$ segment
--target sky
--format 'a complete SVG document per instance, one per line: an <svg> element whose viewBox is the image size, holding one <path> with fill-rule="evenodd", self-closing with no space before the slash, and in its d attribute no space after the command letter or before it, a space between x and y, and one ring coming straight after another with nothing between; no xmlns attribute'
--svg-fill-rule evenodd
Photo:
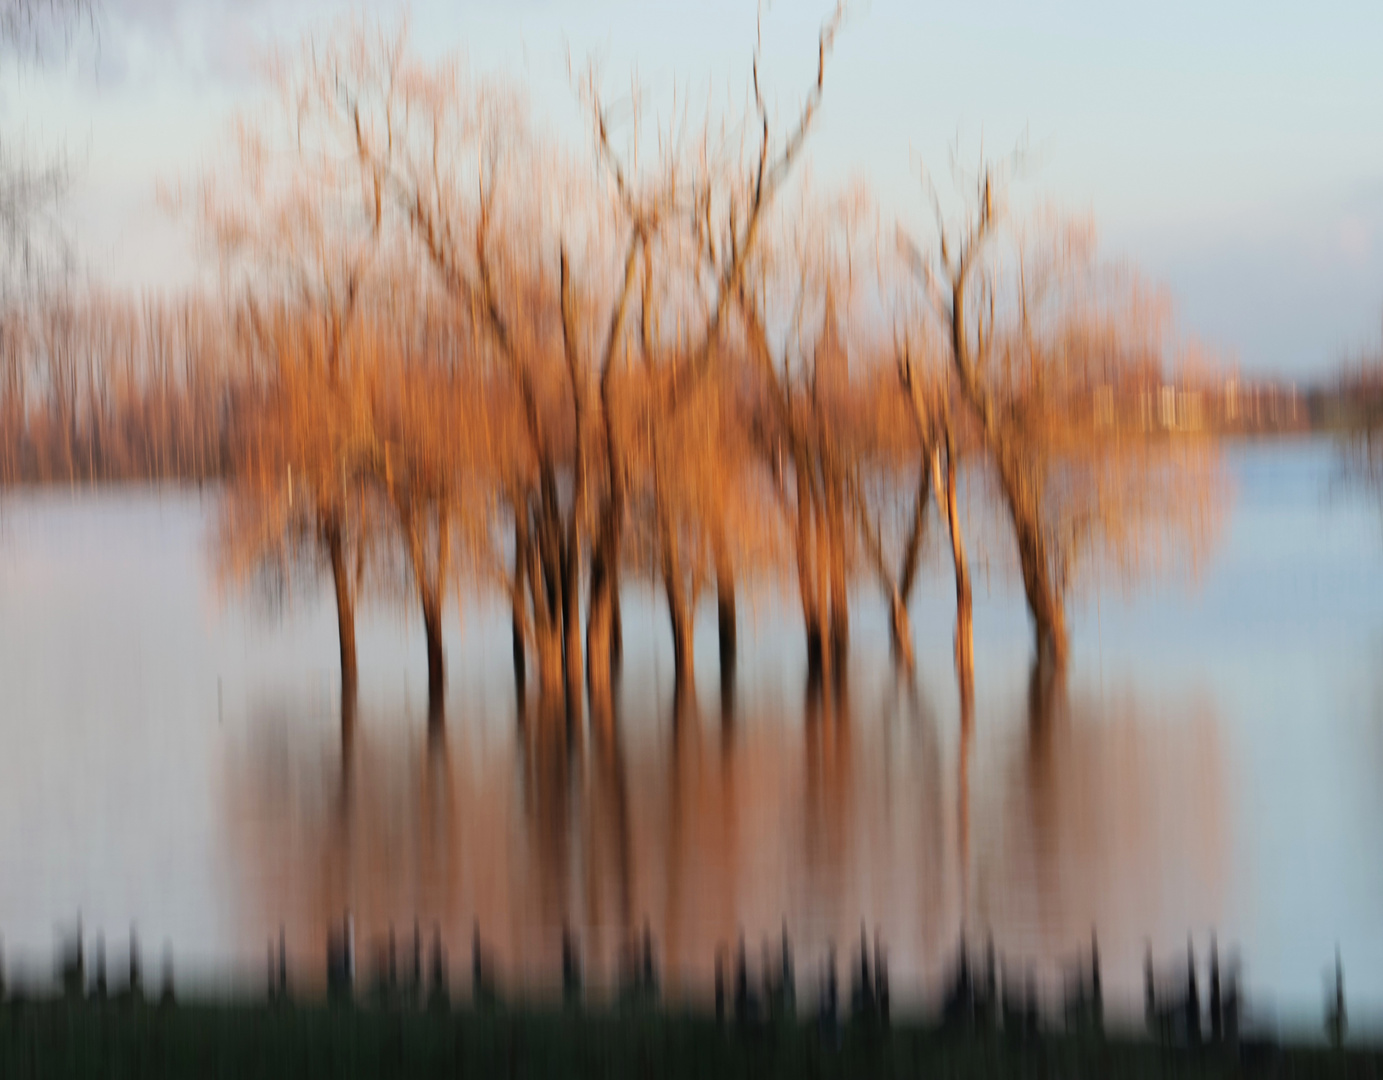
<svg viewBox="0 0 1383 1080"><path fill-rule="evenodd" d="M1106 257L1130 262L1170 290L1181 329L1244 371L1310 380L1383 341L1383 63L1383 4L1375 0L1171 0L1139 5L1091 0L979 0L957 5L914 0L855 0L838 42L811 148L811 173L818 187L864 179L883 217L920 233L929 221L918 173L924 167L945 187L953 154L968 163L1026 141L1032 157L1020 196L1095 218ZM0 69L0 134L32 155L63 154L74 180L63 213L85 274L116 286L178 288L212 269L190 226L160 206L158 187L194 179L227 158L230 124L237 112L267 107L261 61L271 48L295 50L309 34L322 38L351 16L395 26L406 10L396 4L310 0L103 0L95 33L81 33L66 57ZM759 9L754 0L419 0L406 11L415 48L428 58L460 53L474 69L506 72L524 81L534 110L574 144L584 136L567 66L596 58L612 95L636 81L652 101L744 93ZM763 13L766 86L784 118L792 116L813 71L816 33L828 0L775 0Z"/></svg>

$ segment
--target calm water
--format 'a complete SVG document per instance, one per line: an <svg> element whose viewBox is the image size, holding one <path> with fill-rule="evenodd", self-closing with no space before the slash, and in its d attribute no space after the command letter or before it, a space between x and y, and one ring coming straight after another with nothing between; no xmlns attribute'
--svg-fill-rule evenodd
<svg viewBox="0 0 1383 1080"><path fill-rule="evenodd" d="M1166 581L1081 602L1075 614L1073 670L1050 700L1029 696L1027 619L1003 549L977 553L977 721L973 739L961 740L950 666L951 596L938 529L913 615L920 662L915 682L901 686L888 671L885 611L867 590L856 607L848 696L806 704L796 610L766 591L744 603L740 691L733 728L721 724L712 612L700 624L700 705L673 721L670 640L652 587L628 587L626 674L616 737L567 746L516 724L507 621L495 606L450 613L447 741L427 744L423 639L409 612L369 612L361 631L362 720L355 752L344 761L334 711L335 623L327 597L300 596L278 612L217 590L206 553L214 496L147 491L8 495L0 512L0 927L9 967L49 965L56 927L81 913L88 930L105 929L117 966L132 922L155 961L166 941L185 975L261 978L267 941L283 925L297 961L320 970L327 923L350 907L363 943L397 926L441 926L460 980L477 920L507 980L542 984L558 972L562 924L578 927L593 982L609 982L623 941L649 923L670 987L708 988L715 944L791 931L804 983L831 941L845 956L863 921L885 937L898 997L931 992L964 927L1047 980L1097 926L1113 990L1135 1003L1144 941L1168 955L1211 932L1240 949L1251 994L1284 1021L1314 1022L1337 941L1355 1011L1383 1013L1383 536L1377 505L1339 487L1329 446L1236 450L1229 458L1233 504L1197 583Z"/></svg>

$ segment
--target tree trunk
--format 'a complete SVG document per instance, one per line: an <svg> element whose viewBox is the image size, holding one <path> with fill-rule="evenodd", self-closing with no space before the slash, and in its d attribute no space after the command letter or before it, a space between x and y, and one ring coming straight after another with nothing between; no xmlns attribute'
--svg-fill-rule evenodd
<svg viewBox="0 0 1383 1080"><path fill-rule="evenodd" d="M556 567L551 546L542 544L541 536L531 539L528 547L529 559L526 580L532 611L532 632L534 651L537 660L540 706L544 717L557 712L565 692L564 678L562 620L558 590L552 586L551 580L555 575Z"/></svg>
<svg viewBox="0 0 1383 1080"><path fill-rule="evenodd" d="M1040 663L1060 668L1064 664L1068 643L1063 601L1052 585L1050 569L1040 528L1033 522L1015 519L1015 526L1026 595L1033 622L1036 654Z"/></svg>
<svg viewBox="0 0 1383 1080"><path fill-rule="evenodd" d="M1014 530L1027 602L1034 629L1036 654L1038 663L1059 668L1064 664L1068 644L1063 600L1052 579L1051 567L1038 513L1038 499L1026 491L1020 473L1021 465L1007 453L1000 457L1000 477Z"/></svg>
<svg viewBox="0 0 1383 1080"><path fill-rule="evenodd" d="M1036 745L1046 746L1064 689L1065 671L1060 666L1044 660L1039 656L1034 658L1030 671L1028 702L1028 717L1031 734L1037 737Z"/></svg>
<svg viewBox="0 0 1383 1080"><path fill-rule="evenodd" d="M622 645L617 566L618 541L607 537L598 544L592 558L586 632L586 679L593 712L597 707L605 707L612 699L613 681L619 674Z"/></svg>
<svg viewBox="0 0 1383 1080"><path fill-rule="evenodd" d="M1028 606L1034 625L1037 659L1040 664L1063 665L1068 644L1064 617L1063 598L1054 583L1040 519L1041 494L1033 490L1032 477L1024 475L1023 447L1016 444L1015 432L1000 423L992 397L979 379L970 356L965 317L966 282L963 275L952 280L951 322L952 356L960 385L980 421L987 446L994 457L1017 543Z"/></svg>
<svg viewBox="0 0 1383 1080"><path fill-rule="evenodd" d="M916 579L926 524L932 485L932 463L924 457L915 498L912 524L905 543L897 582L890 597L890 617L891 641L895 660L911 671L915 668L915 653L908 614L911 592Z"/></svg>
<svg viewBox="0 0 1383 1080"><path fill-rule="evenodd" d="M622 668L623 649L622 622L622 610L619 569L617 563L610 569L610 583L609 588L611 617L610 628L610 668L613 679L618 677Z"/></svg>
<svg viewBox="0 0 1383 1080"><path fill-rule="evenodd" d="M679 696L690 693L695 687L695 665L693 631L693 623L690 610L687 604L685 594L678 596L679 609L672 616L674 644L674 662L675 682Z"/></svg>
<svg viewBox="0 0 1383 1080"><path fill-rule="evenodd" d="M524 615L522 607L522 593L516 588L513 600L513 608L511 628L512 661L515 680L516 698L521 711L526 699L526 644L524 634Z"/></svg>
<svg viewBox="0 0 1383 1080"><path fill-rule="evenodd" d="M546 711L560 706L565 690L562 636L560 632L560 622L535 627L535 651L537 655L540 699Z"/></svg>
<svg viewBox="0 0 1383 1080"><path fill-rule="evenodd" d="M890 598L890 623L892 652L896 662L910 673L915 666L915 654L906 604L900 591L894 589Z"/></svg>
<svg viewBox="0 0 1383 1080"><path fill-rule="evenodd" d="M717 589L717 608L721 689L723 702L730 700L733 696L737 662L737 612L734 573L723 531L723 523L717 523L714 550L714 555Z"/></svg>
<svg viewBox="0 0 1383 1080"><path fill-rule="evenodd" d="M956 622L954 644L954 657L963 716L968 716L973 699L973 649L972 596L968 565L958 510L957 495L957 475L954 444L948 431L946 438L946 468L944 480L937 478L937 488L942 494L953 560L956 594ZM933 467L939 470L939 456L934 456Z"/></svg>
<svg viewBox="0 0 1383 1080"><path fill-rule="evenodd" d="M511 630L513 666L519 712L523 712L525 703L527 666L526 655L527 630L526 597L526 575L528 560L527 525L516 506L515 563L511 592Z"/></svg>
<svg viewBox="0 0 1383 1080"><path fill-rule="evenodd" d="M718 631L719 637L721 702L723 719L729 720L733 715L737 668L737 639L735 591L733 577L718 577L717 587Z"/></svg>
<svg viewBox="0 0 1383 1080"><path fill-rule="evenodd" d="M591 578L587 615L586 674L592 714L608 712L613 696L612 684L618 668L619 630L618 616L617 565L619 545L617 524L613 519L615 507L607 505L606 512L609 516L592 555Z"/></svg>
<svg viewBox="0 0 1383 1080"><path fill-rule="evenodd" d="M806 641L808 687L821 683L824 669L824 636L817 587L817 556L813 524L811 482L800 459L795 462L798 518L795 537L799 589L802 606Z"/></svg>
<svg viewBox="0 0 1383 1080"><path fill-rule="evenodd" d="M818 500L812 509L813 546L814 552L813 561L816 621L816 633L819 639L820 661L818 676L828 681L834 674L833 662L835 658L829 635L832 628L830 594L830 547L824 509Z"/></svg>
<svg viewBox="0 0 1383 1080"><path fill-rule="evenodd" d="M592 583L587 619L586 674L592 717L603 716L609 711L613 699L611 649L612 613L608 578L602 578L598 566L593 566Z"/></svg>
<svg viewBox="0 0 1383 1080"><path fill-rule="evenodd" d="M442 634L442 616L440 592L427 588L421 588L428 667L428 704L429 728L439 727L444 719L445 673L445 663Z"/></svg>
<svg viewBox="0 0 1383 1080"><path fill-rule="evenodd" d="M676 690L679 696L694 689L694 654L692 612L679 565L677 545L667 522L663 531L663 574L673 640Z"/></svg>
<svg viewBox="0 0 1383 1080"><path fill-rule="evenodd" d="M828 505L828 517L830 632L831 662L833 673L838 674L844 669L849 645L849 617L844 515L844 499L839 484L832 483Z"/></svg>
<svg viewBox="0 0 1383 1080"><path fill-rule="evenodd" d="M357 697L358 679L354 616L354 601L339 520L332 515L325 524L326 539L333 578L337 614L341 681L341 719L343 732L353 725Z"/></svg>
<svg viewBox="0 0 1383 1080"><path fill-rule="evenodd" d="M737 613L735 581L729 572L717 575L717 601L719 654L722 676L733 679L737 663Z"/></svg>
<svg viewBox="0 0 1383 1080"><path fill-rule="evenodd" d="M562 591L563 659L567 718L570 724L579 724L583 715L583 676L584 672L579 600L580 540L573 527L564 561Z"/></svg>

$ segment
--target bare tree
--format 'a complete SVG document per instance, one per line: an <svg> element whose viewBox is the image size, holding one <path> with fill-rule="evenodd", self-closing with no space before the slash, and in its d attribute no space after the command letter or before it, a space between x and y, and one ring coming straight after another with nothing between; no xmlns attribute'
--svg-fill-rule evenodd
<svg viewBox="0 0 1383 1080"><path fill-rule="evenodd" d="M652 270L654 250L673 251L690 235L698 330L660 339L652 330L660 313L641 310L639 341L657 353L651 364L663 370L660 409L676 413L710 372L766 210L799 155L819 104L825 62L841 17L838 10L822 30L817 78L797 124L782 141L772 137L767 106L756 91L755 126L763 131L755 158L732 171L685 167L672 155L649 175L634 175L611 148L607 112L592 89L588 97L602 171L611 188L609 203L573 204L571 168L531 137L513 94L500 85L467 82L455 66L426 70L408 57L403 41L358 35L315 56L314 119L353 137L362 185L378 210L405 228L454 304L472 321L483 349L476 362L494 365L520 405L519 422L500 483L513 519L513 595L516 671L526 669L527 645L534 647L544 699L564 698L569 716L579 712L583 668L599 702L608 701L610 673L618 657L618 568L627 496L620 406L614 401L635 289ZM672 589L674 634L684 676L690 669L690 603ZM586 549L591 548L587 638L591 661L583 665L580 602ZM560 175L567 212L560 223L553 219L543 180ZM724 158L708 137L700 149L703 163ZM680 557L673 551L668 582L680 577ZM663 240L674 218L684 240ZM599 478L591 467L593 450L605 460ZM654 294L640 287L639 302L646 304Z"/></svg>
<svg viewBox="0 0 1383 1080"><path fill-rule="evenodd" d="M436 733L442 725L445 673L442 633L444 600L466 563L484 563L496 446L495 402L473 364L474 340L470 328L456 319L449 301L426 292L423 310L411 309L393 296L387 320L393 336L382 344L376 363L375 414L382 457L377 449L372 468L387 494L422 618L427 652L429 724Z"/></svg>
<svg viewBox="0 0 1383 1080"><path fill-rule="evenodd" d="M916 508L915 533L909 537L893 606L895 648L903 635L906 597L915 577L918 554L915 537L922 527L926 495L933 492L948 533L956 595L956 615L953 650L963 717L969 717L973 703L973 647L972 594L968 561L958 505L957 470L958 435L951 400L954 394L946 372L929 372L917 359L916 352L904 338L897 346L898 375L915 435L919 465L919 484Z"/></svg>
<svg viewBox="0 0 1383 1080"><path fill-rule="evenodd" d="M227 183L224 167L203 181L199 202L202 226L213 239L228 290L241 298L244 346L258 353L267 376L253 425L236 460L226 526L234 533L237 522L251 522L243 534L253 552L265 538L264 524L274 521L288 533L263 552L320 551L331 579L338 619L343 727L352 723L358 682L354 624L356 591L368 539L363 530L371 518L362 503L379 451L364 364L376 356L373 350L353 348L352 336L363 306L375 304L387 280L387 256L380 253L378 208L358 187L351 144L335 142L303 122L301 102L314 88L289 68L277 71L278 115L272 123L239 123L234 183Z"/></svg>
<svg viewBox="0 0 1383 1080"><path fill-rule="evenodd" d="M516 669L524 668L528 644L535 648L545 698L563 694L565 668L581 669L579 653L579 605L574 589L580 566L576 521L584 495L563 501L558 473L566 445L581 446L582 435L560 409L585 390L562 335L572 335L569 285L560 271L562 244L545 245L550 237L543 188L531 180L551 175L554 162L538 163L542 150L528 135L522 110L504 85L468 83L453 64L429 69L409 56L403 37L375 37L360 29L309 56L306 77L314 88L302 111L314 125L350 142L360 188L391 232L407 238L472 331L471 363L495 371L519 406L513 441L501 448L499 489L507 494L512 518Z"/></svg>
<svg viewBox="0 0 1383 1080"><path fill-rule="evenodd" d="M855 290L852 272L861 194L855 191L833 206L819 207L808 201L797 208L798 234L751 266L752 282L742 287L736 300L745 329L746 349L765 406L757 418L756 436L791 526L798 590L803 612L810 683L844 669L849 639L849 582L857 524L866 520L860 462L868 455L874 419L870 412L869 349L856 349L852 361L849 323ZM867 546L877 569L885 565L875 534ZM789 327L776 343L769 328L777 322Z"/></svg>
<svg viewBox="0 0 1383 1080"><path fill-rule="evenodd" d="M1204 440L1139 437L1096 423L1089 404L1098 388L1117 385L1132 372L1161 371L1166 353L1166 307L1133 277L1097 261L1092 228L1048 214L1027 231L1014 228L1005 217L1005 170L984 162L975 180L973 198L959 224L948 224L936 200L938 240L930 257L904 236L902 243L946 342L959 397L974 420L987 467L992 470L1012 529L1040 661L1060 667L1069 646L1064 602L1081 560L1093 554L1124 573L1167 540L1186 544L1194 557L1212 522L1217 457Z"/></svg>

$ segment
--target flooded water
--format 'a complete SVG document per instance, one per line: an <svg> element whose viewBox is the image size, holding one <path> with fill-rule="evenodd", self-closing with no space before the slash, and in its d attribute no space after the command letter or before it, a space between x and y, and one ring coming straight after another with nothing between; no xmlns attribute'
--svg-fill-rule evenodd
<svg viewBox="0 0 1383 1080"><path fill-rule="evenodd" d="M938 532L912 614L920 662L915 680L900 684L889 668L884 606L865 588L855 608L848 690L810 701L804 688L802 635L794 606L766 590L743 604L739 687L731 723L721 713L712 610L702 612L697 703L674 710L670 637L653 587L627 585L625 673L616 728L569 743L516 715L507 619L495 605L451 606L446 740L426 739L424 641L411 611L366 611L361 631L361 722L353 747L343 752L335 712L336 650L329 596L297 595L278 608L218 591L207 554L215 494L138 490L9 494L0 511L0 926L8 966L48 966L57 929L80 915L89 932L104 929L116 964L132 923L154 959L167 942L181 972L262 979L267 943L283 926L294 962L315 975L322 967L327 924L351 909L364 953L394 925L403 943L441 928L458 982L468 970L472 926L478 925L505 982L537 986L557 978L564 924L578 931L592 983L610 984L622 946L647 924L669 989L708 992L716 946L791 933L804 981L834 942L843 968L863 923L886 941L897 998L931 993L963 930L1049 983L1097 927L1113 993L1137 1008L1144 943L1168 958L1212 933L1241 952L1250 996L1288 1021L1315 1023L1337 942L1356 1016L1383 1009L1383 538L1377 504L1340 486L1329 445L1238 448L1228 456L1233 504L1196 584L1167 580L1081 602L1074 613L1072 668L1061 686L1030 686L1029 634L1019 589L1000 556L977 559L975 732L962 739L950 660L952 606Z"/></svg>

